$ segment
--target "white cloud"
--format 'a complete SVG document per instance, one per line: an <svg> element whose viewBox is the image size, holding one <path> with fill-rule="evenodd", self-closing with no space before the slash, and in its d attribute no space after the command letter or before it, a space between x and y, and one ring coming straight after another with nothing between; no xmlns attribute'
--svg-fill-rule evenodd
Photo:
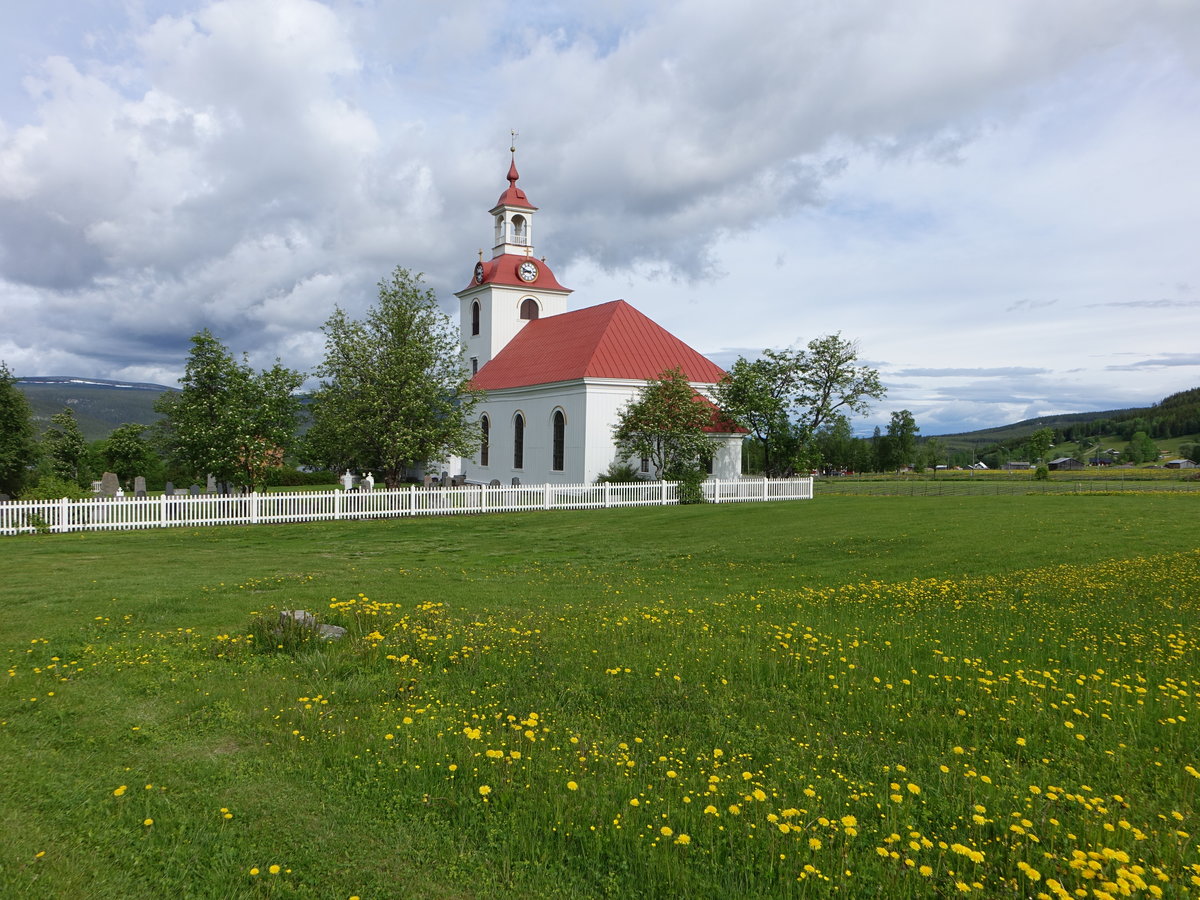
<svg viewBox="0 0 1200 900"><path fill-rule="evenodd" d="M1200 10L1189 4L1135 0L847 3L754 2L735 11L711 0L650 5L616 0L584 7L491 0L403 6L335 0L150 0L119 16L100 4L73 19L16 15L0 49L0 83L25 84L24 96L0 89L0 319L14 323L0 353L19 371L133 377L179 371L190 333L207 326L235 350L305 368L320 358L319 326L336 302L358 312L393 264L423 271L449 304L489 231L485 211L503 186L508 128L517 127L522 185L539 206L538 245L582 304L623 296L703 351L727 362L730 347L784 346L837 330L856 339L896 387L875 418L906 404L928 423L995 419L1021 410L1147 402L1196 382L1185 325L1193 315L1199 190L1192 173L1200 145ZM1008 400L970 385L970 375L1014 382Z"/></svg>

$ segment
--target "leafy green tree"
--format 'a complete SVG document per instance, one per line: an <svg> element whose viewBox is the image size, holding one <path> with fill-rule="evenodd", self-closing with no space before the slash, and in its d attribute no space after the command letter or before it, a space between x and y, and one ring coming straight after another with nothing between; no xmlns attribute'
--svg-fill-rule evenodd
<svg viewBox="0 0 1200 900"><path fill-rule="evenodd" d="M814 434L814 444L826 469L840 471L854 468L857 456L856 446L858 442L854 439L850 420L842 415L835 415Z"/></svg>
<svg viewBox="0 0 1200 900"><path fill-rule="evenodd" d="M724 412L745 428L762 444L766 475L788 475L798 470L813 468L821 460L816 438L817 432L836 415L865 414L873 402L886 394L876 370L858 363L858 346L836 334L813 339L804 350L764 351L762 357L751 362L739 359L715 391L718 403Z"/></svg>
<svg viewBox="0 0 1200 900"><path fill-rule="evenodd" d="M86 464L88 449L87 443L71 409L67 407L51 417L51 426L43 436L44 457L48 460L51 473L59 479L81 484L90 477Z"/></svg>
<svg viewBox="0 0 1200 900"><path fill-rule="evenodd" d="M1157 446L1145 431L1137 431L1132 436L1127 448L1122 455L1124 461L1136 464L1158 461L1160 452Z"/></svg>
<svg viewBox="0 0 1200 900"><path fill-rule="evenodd" d="M1049 450L1054 444L1054 431L1048 427L1036 430L1026 441L1026 446L1031 462L1039 462L1044 460Z"/></svg>
<svg viewBox="0 0 1200 900"><path fill-rule="evenodd" d="M264 485L267 469L280 465L296 433L299 405L295 392L304 379L300 373L283 367L277 360L271 369L255 373L244 356L240 364L206 328L191 338L192 346L178 393L163 394L154 407L166 417L162 426L163 442L174 463L191 477L199 479L210 473L220 480L238 483L256 490Z"/></svg>
<svg viewBox="0 0 1200 900"><path fill-rule="evenodd" d="M715 390L716 401L723 411L749 431L757 447L753 456L761 459L762 472L768 475L785 474L798 448L798 431L790 416L790 398L795 388L793 361L787 354L767 349L761 357L755 360L737 359Z"/></svg>
<svg viewBox="0 0 1200 900"><path fill-rule="evenodd" d="M914 463L916 448L916 439L919 429L912 414L908 409L892 412L890 421L887 427L887 440L891 447L889 463L889 469L893 468L898 469Z"/></svg>
<svg viewBox="0 0 1200 900"><path fill-rule="evenodd" d="M374 472L391 488L399 485L407 469L471 453L478 447L479 433L472 413L482 394L470 388L457 330L439 309L434 292L422 284L421 276L399 266L379 286L379 300L362 321L351 320L339 306L323 327L326 338L325 359L316 374L323 380L311 403L313 425L306 438L304 456L308 461L337 471L351 467Z"/></svg>
<svg viewBox="0 0 1200 900"><path fill-rule="evenodd" d="M119 480L126 489L132 489L134 478L139 475L146 477L152 468L157 468L158 461L151 446L144 438L146 426L134 423L125 423L114 430L105 441L101 453L108 470L116 474Z"/></svg>
<svg viewBox="0 0 1200 900"><path fill-rule="evenodd" d="M17 495L27 479L30 467L38 459L38 448L34 435L31 406L15 384L16 380L4 362L0 360L0 492Z"/></svg>
<svg viewBox="0 0 1200 900"><path fill-rule="evenodd" d="M662 372L657 379L650 380L619 414L613 431L619 458L649 458L657 479L679 479L698 471L700 460L713 452L713 443L704 429L712 423L713 406L699 397L679 367Z"/></svg>

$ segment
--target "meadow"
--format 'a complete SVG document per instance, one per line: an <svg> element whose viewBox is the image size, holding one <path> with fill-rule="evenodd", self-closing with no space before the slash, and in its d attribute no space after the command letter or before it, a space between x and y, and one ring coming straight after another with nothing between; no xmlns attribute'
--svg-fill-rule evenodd
<svg viewBox="0 0 1200 900"><path fill-rule="evenodd" d="M1200 897L1200 702L1200 495L1156 493L937 497L829 496L811 501L3 538L0 604L0 897L948 897ZM304 608L351 632L336 644L276 626L278 609Z"/></svg>

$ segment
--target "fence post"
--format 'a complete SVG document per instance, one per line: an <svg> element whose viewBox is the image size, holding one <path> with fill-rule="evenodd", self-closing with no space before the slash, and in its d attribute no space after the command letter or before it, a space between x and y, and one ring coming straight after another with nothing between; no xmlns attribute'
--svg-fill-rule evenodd
<svg viewBox="0 0 1200 900"><path fill-rule="evenodd" d="M711 483L713 496L712 503L720 503L720 479L714 478Z"/></svg>
<svg viewBox="0 0 1200 900"><path fill-rule="evenodd" d="M667 505L667 482L664 480L660 481L661 499L661 505Z"/></svg>
<svg viewBox="0 0 1200 900"><path fill-rule="evenodd" d="M551 494L549 483L545 483L543 487L544 492L543 507L546 511L551 508L550 504Z"/></svg>
<svg viewBox="0 0 1200 900"><path fill-rule="evenodd" d="M339 520L342 518L341 499L342 492L335 489L334 494L334 519Z"/></svg>
<svg viewBox="0 0 1200 900"><path fill-rule="evenodd" d="M250 524L258 524L259 518L259 495L257 491L253 491L249 496L250 504L249 512L250 520Z"/></svg>
<svg viewBox="0 0 1200 900"><path fill-rule="evenodd" d="M159 512L160 527L167 527L168 521L168 497L164 490L164 493L160 495Z"/></svg>
<svg viewBox="0 0 1200 900"><path fill-rule="evenodd" d="M605 508L611 508L611 484L608 482L604 482L604 502Z"/></svg>
<svg viewBox="0 0 1200 900"><path fill-rule="evenodd" d="M64 497L60 499L59 510L59 521L57 527L52 529L53 531L66 532L70 530L70 519L69 515L70 505L68 498Z"/></svg>

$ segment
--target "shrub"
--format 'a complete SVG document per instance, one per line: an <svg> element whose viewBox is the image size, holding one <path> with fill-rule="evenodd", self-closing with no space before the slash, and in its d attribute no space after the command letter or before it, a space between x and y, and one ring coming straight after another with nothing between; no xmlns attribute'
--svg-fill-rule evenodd
<svg viewBox="0 0 1200 900"><path fill-rule="evenodd" d="M31 500L55 500L65 498L76 500L83 499L92 496L91 492L82 488L73 480L66 479L53 475L42 475L34 487L23 491L20 499Z"/></svg>
<svg viewBox="0 0 1200 900"><path fill-rule="evenodd" d="M640 474L633 465L614 461L609 466L607 471L598 476L595 480L595 484L610 483L633 483L641 480Z"/></svg>
<svg viewBox="0 0 1200 900"><path fill-rule="evenodd" d="M703 484L706 479L705 473L698 469L690 469L678 474L677 480L677 492L678 502L682 505L698 504L706 502L703 491Z"/></svg>
<svg viewBox="0 0 1200 900"><path fill-rule="evenodd" d="M1043 464L1042 465L1038 465L1033 474L1033 479L1037 481L1045 481L1049 479L1049 468Z"/></svg>

